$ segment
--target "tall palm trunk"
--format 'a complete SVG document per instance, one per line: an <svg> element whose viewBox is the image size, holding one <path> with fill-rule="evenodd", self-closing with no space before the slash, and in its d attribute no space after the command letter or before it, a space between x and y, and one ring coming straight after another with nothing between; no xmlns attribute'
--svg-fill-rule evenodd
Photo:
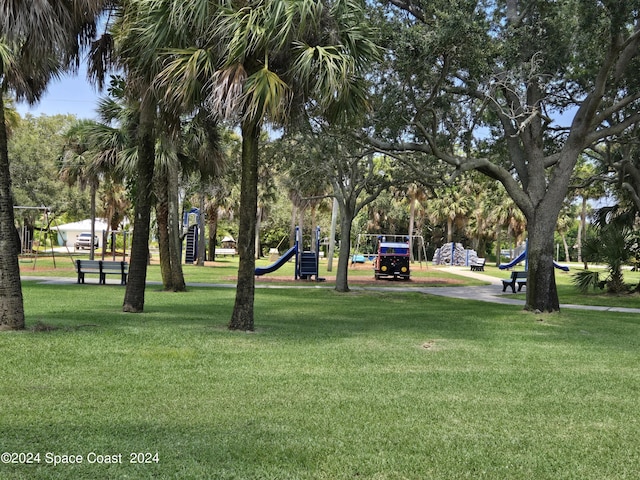
<svg viewBox="0 0 640 480"><path fill-rule="evenodd" d="M208 236L209 252L209 257L210 261L216 261L215 252L217 237L218 211L218 207L217 202L213 208L209 208L207 214L206 219L209 227Z"/></svg>
<svg viewBox="0 0 640 480"><path fill-rule="evenodd" d="M201 183L201 190L199 194L199 209L200 213L198 219L199 234L198 249L198 257L197 266L204 266L206 257L206 234L205 230L206 224L205 199L205 194L204 187Z"/></svg>
<svg viewBox="0 0 640 480"><path fill-rule="evenodd" d="M255 277L255 245L254 238L256 225L258 170L258 153L260 128L257 119L249 118L242 121L242 156L241 193L239 219L239 228L237 244L239 259L238 278L234 308L228 329L235 330L251 331L255 328L253 315L254 307Z"/></svg>
<svg viewBox="0 0 640 480"><path fill-rule="evenodd" d="M578 230L576 243L577 247L577 261L581 263L583 262L582 254L582 250L583 236L587 237L586 236L586 227L587 205L587 198L583 195L580 216L580 221ZM584 268L587 269L587 264L585 261Z"/></svg>
<svg viewBox="0 0 640 480"><path fill-rule="evenodd" d="M152 204L153 179L155 162L155 140L154 136L155 106L153 102L143 102L140 113L140 123L138 127L138 159L136 185L136 199L133 236L129 274L129 279L126 289L123 307L123 312L140 313L144 308L144 303L149 246L150 221Z"/></svg>
<svg viewBox="0 0 640 480"><path fill-rule="evenodd" d="M90 251L89 256L90 260L95 260L95 246L94 241L96 234L95 228L96 214L96 199L97 193L98 183L97 179L92 179L90 183L90 205L91 227L90 229L91 235ZM104 251L104 244L103 246L103 253Z"/></svg>
<svg viewBox="0 0 640 480"><path fill-rule="evenodd" d="M168 168L168 218L169 246L172 286L174 292L182 292L186 291L186 286L182 266L182 252L180 236L180 212L178 196L179 182L179 173L177 164L171 164Z"/></svg>
<svg viewBox="0 0 640 480"><path fill-rule="evenodd" d="M408 233L409 241L409 245L410 261L412 262L414 261L413 242L413 235L415 219L415 213L417 200L410 196L410 202L409 225Z"/></svg>
<svg viewBox="0 0 640 480"><path fill-rule="evenodd" d="M258 206L257 208L256 217L255 237L254 240L254 253L255 259L261 258L260 230L261 228L262 208Z"/></svg>
<svg viewBox="0 0 640 480"><path fill-rule="evenodd" d="M155 181L157 201L156 204L156 216L158 231L159 259L163 286L163 290L172 290L173 286L171 268L171 260L169 244L169 216L168 193L168 177L165 170L157 173Z"/></svg>
<svg viewBox="0 0 640 480"><path fill-rule="evenodd" d="M0 329L5 328L18 330L24 328L25 322L18 256L20 245L19 238L15 226L9 166L8 149L2 92L0 88Z"/></svg>

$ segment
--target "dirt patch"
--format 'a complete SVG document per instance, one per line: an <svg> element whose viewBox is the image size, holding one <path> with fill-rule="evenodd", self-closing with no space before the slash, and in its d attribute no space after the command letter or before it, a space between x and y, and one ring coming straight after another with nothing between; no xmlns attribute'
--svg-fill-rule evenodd
<svg viewBox="0 0 640 480"><path fill-rule="evenodd" d="M464 284L464 280L438 277L421 277L413 276L409 281L386 279L376 280L372 274L371 277L351 275L348 278L349 285L367 285L390 286L403 286L401 285L413 286L459 285ZM256 284L285 283L295 282L297 284L311 284L315 283L315 277L311 280L295 280L290 276L265 275L260 277L256 277ZM322 275L326 283L335 283L335 275ZM232 281L236 281L236 277L228 277L224 280Z"/></svg>

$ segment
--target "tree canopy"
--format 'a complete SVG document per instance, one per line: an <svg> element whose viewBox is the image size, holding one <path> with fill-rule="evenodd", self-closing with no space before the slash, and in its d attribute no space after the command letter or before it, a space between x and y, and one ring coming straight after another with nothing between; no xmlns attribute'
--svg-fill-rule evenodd
<svg viewBox="0 0 640 480"><path fill-rule="evenodd" d="M484 2L480 1L434 2L391 0L382 4L386 45L389 53L380 75L381 115L369 140L380 150L421 152L427 159L436 158L454 167L453 178L463 172L474 169L500 181L527 219L529 238L529 276L527 294L527 308L545 311L559 310L553 270L553 232L577 159L584 150L626 132L640 121L640 91L637 78L640 31L637 2L598 2L575 0L564 2L534 1Z"/></svg>

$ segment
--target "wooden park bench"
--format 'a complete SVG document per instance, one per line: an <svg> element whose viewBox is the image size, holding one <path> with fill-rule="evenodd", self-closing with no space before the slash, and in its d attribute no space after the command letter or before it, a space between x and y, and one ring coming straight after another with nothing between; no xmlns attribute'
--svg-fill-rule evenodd
<svg viewBox="0 0 640 480"><path fill-rule="evenodd" d="M477 258L475 261L471 262L470 267L471 267L471 271L484 271L486 260L485 258Z"/></svg>
<svg viewBox="0 0 640 480"><path fill-rule="evenodd" d="M106 285L106 275L111 274L120 275L121 281L121 285L126 285L128 272L128 263L123 261L84 260L76 260L76 268L78 276L77 283L85 284L85 274L99 274L99 284Z"/></svg>
<svg viewBox="0 0 640 480"><path fill-rule="evenodd" d="M527 280L526 282L527 275L527 271L512 271L510 279L502 279L503 287L503 292L505 292L507 287L511 287L513 293L516 293L516 282L518 285L517 291L520 292L523 286L526 286Z"/></svg>

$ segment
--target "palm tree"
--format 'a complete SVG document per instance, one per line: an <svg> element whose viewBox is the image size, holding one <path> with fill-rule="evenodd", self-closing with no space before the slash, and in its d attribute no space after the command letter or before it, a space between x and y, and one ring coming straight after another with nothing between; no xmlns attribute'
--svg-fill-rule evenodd
<svg viewBox="0 0 640 480"><path fill-rule="evenodd" d="M101 87L104 83L106 72L114 66L123 71L126 81L121 89L128 106L137 113L130 126L132 136L135 140L135 170L133 177L136 187L133 237L132 241L129 274L122 311L135 313L143 311L149 250L151 210L154 202L153 182L156 159L156 131L159 116L158 101L158 93L152 84L160 66L159 52L170 46L166 37L145 35L145 30L162 30L163 22L156 17L158 5L166 2L134 0L126 2L115 2L118 7L113 17L115 21L90 54L89 73Z"/></svg>
<svg viewBox="0 0 640 480"><path fill-rule="evenodd" d="M204 266L206 245L205 240L205 221L207 214L205 206L206 202L206 190L213 180L219 177L225 166L225 157L222 146L222 142L219 124L203 109L201 109L192 117L182 127L180 146L183 172L188 173L196 173L199 179L198 186L198 199L200 215L200 238L198 244L198 265Z"/></svg>
<svg viewBox="0 0 640 480"><path fill-rule="evenodd" d="M569 245L568 245L566 237L567 234L575 224L576 214L576 206L566 200L558 217L556 231L560 236L562 240L565 253L565 261L570 262L571 260Z"/></svg>
<svg viewBox="0 0 640 480"><path fill-rule="evenodd" d="M471 202L469 197L460 187L454 186L449 186L440 191L440 195L433 199L429 202L430 218L432 222L436 223L441 221L445 221L447 226L447 243L453 242L455 228L464 225L471 211Z"/></svg>
<svg viewBox="0 0 640 480"><path fill-rule="evenodd" d="M108 185L122 182L122 177L118 168L118 156L126 145L126 136L117 128L110 126L104 118L102 122L90 120L79 120L64 133L65 143L60 165L60 177L70 186L78 184L81 190L89 186L90 191L91 234L95 236L96 198L99 186L106 180ZM98 112L101 113L107 104L106 99L99 103ZM92 244L89 257L93 260L94 248ZM109 210L115 210L114 206Z"/></svg>
<svg viewBox="0 0 640 480"><path fill-rule="evenodd" d="M240 3L195 0L190 2L173 2L165 12L164 25L185 41L183 49L172 51L169 63L156 81L166 89L165 102L189 109L203 101L216 115L239 122L242 135L241 201L239 220L238 248L240 258L235 305L229 325L230 329L253 330L254 312L255 229L256 225L259 141L263 120L286 123L293 106L301 106L310 98L314 106L333 117L358 112L365 98L364 82L359 80L359 74L378 51L369 38L363 16L364 2L355 0L316 1L312 0L287 0L272 2ZM156 37L163 36L156 30L147 29L146 33ZM160 8L163 2L155 2Z"/></svg>
<svg viewBox="0 0 640 480"><path fill-rule="evenodd" d="M585 260L594 261L601 261L607 264L608 277L604 281L600 282L599 272L585 269L575 274L573 280L575 285L584 292L591 286L607 287L607 293L618 294L626 291L622 267L633 255L637 249L638 241L638 235L634 227L636 220L636 214L635 209L628 210L618 205L610 207L603 207L595 212L594 224L597 234L589 238L584 242L583 249Z"/></svg>
<svg viewBox="0 0 640 480"><path fill-rule="evenodd" d="M589 212L589 200L594 200L602 197L606 194L602 182L593 181L597 176L598 173L594 164L589 162L582 156L578 161L575 173L576 180L581 184L575 189L575 193L581 197L580 220L576 242L577 248L577 262L583 262L582 249L583 241L586 235L587 216Z"/></svg>
<svg viewBox="0 0 640 480"><path fill-rule="evenodd" d="M5 92L11 92L19 99L24 99L31 103L37 102L51 79L56 77L64 70L76 67L81 49L91 40L96 28L96 17L110 2L106 0L34 0L30 2L0 2L0 276L3 280L0 290L0 327L14 329L24 329L24 309L17 255L19 243L14 223L13 204L9 166L4 98Z"/></svg>
<svg viewBox="0 0 640 480"><path fill-rule="evenodd" d="M507 196L505 190L501 188L494 191L492 198L494 202L493 208L489 217L490 222L496 226L496 265L500 265L500 257L501 243L500 232L503 227L507 227L507 232L508 236L513 237L513 244L515 249L521 239L526 229L526 220L522 212L511 198Z"/></svg>
<svg viewBox="0 0 640 480"><path fill-rule="evenodd" d="M408 229L409 239L409 244L411 245L410 254L410 260L414 261L413 238L414 234L416 221L416 210L421 208L422 204L427 198L427 193L424 187L416 183L410 183L407 188L406 193L409 204L409 225Z"/></svg>

